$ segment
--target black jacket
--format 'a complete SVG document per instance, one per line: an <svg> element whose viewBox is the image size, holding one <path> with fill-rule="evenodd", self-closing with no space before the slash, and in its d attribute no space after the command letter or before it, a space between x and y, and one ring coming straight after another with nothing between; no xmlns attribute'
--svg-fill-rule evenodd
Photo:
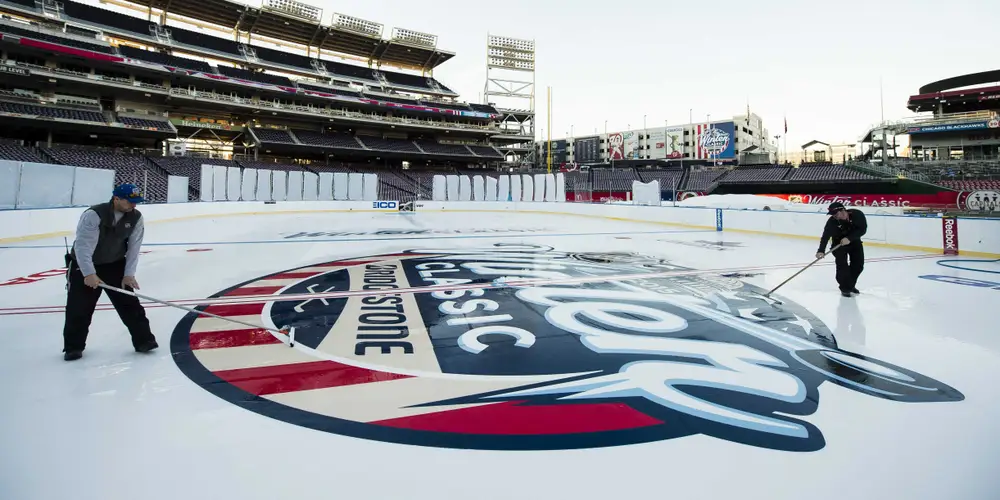
<svg viewBox="0 0 1000 500"><path fill-rule="evenodd" d="M102 204L94 205L87 209L96 213L100 217L99 236L92 254L92 260L94 265L106 264L125 259L128 248L129 239L142 215L137 209L123 214L120 220L116 224L114 210L110 201ZM76 261L76 244L74 244L71 254L72 259Z"/></svg>
<svg viewBox="0 0 1000 500"><path fill-rule="evenodd" d="M867 223L866 218L863 212L857 209L847 209L849 216L847 220L841 221L832 216L828 217L820 242L818 252L825 253L829 240L833 240L835 246L845 237L851 240L852 244L856 243L861 244L861 237L865 235L867 231Z"/></svg>

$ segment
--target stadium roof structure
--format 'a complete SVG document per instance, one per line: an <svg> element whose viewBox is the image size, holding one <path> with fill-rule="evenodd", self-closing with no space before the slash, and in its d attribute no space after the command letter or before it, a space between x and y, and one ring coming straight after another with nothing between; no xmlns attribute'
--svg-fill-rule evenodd
<svg viewBox="0 0 1000 500"><path fill-rule="evenodd" d="M321 11L317 9L312 16L300 15L274 7L253 7L228 0L124 0L129 3L148 9L157 9L165 12L229 28L250 34L364 58L378 65L387 64L424 71L433 69L454 57L455 53L437 49L437 37L401 28L394 28L390 39L383 38L383 25L338 13L332 15L331 24L327 25L321 23Z"/></svg>
<svg viewBox="0 0 1000 500"><path fill-rule="evenodd" d="M910 96L907 103L907 108L913 112L932 111L942 111L947 113L960 112L965 112L996 108L1000 101L1000 86L989 86L969 88L961 88L977 85L991 84L1000 80L1000 69L946 78L920 87L918 95Z"/></svg>
<svg viewBox="0 0 1000 500"><path fill-rule="evenodd" d="M922 86L919 90L919 94L925 94L938 92L974 85L983 84L1000 81L1000 70L992 70L983 72L975 73L953 77L941 80Z"/></svg>

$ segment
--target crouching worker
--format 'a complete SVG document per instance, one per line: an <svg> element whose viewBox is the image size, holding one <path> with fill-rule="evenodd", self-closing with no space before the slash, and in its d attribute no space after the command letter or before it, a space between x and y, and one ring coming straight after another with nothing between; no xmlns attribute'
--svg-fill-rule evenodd
<svg viewBox="0 0 1000 500"><path fill-rule="evenodd" d="M135 276L144 232L143 217L135 206L144 200L137 186L125 183L115 188L110 201L90 207L84 211L79 220L67 270L68 288L64 328L64 359L68 361L80 359L85 348L93 313L102 292L101 283L127 290L139 289ZM108 290L108 296L120 318L129 331L134 349L138 352L148 352L158 347L142 305L136 297Z"/></svg>

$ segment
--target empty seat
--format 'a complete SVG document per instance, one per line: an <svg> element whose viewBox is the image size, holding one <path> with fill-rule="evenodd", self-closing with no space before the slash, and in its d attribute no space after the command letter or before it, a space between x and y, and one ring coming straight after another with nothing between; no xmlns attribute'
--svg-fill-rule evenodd
<svg viewBox="0 0 1000 500"><path fill-rule="evenodd" d="M112 48L108 45L101 42L96 39L92 42L80 40L63 36L48 32L42 32L37 29L22 28L5 25L0 25L0 33L4 33L65 46L106 53L113 53Z"/></svg>
<svg viewBox="0 0 1000 500"><path fill-rule="evenodd" d="M369 136L359 136L358 139L369 149L378 151L397 152L420 153L416 146L412 141L397 139L386 139Z"/></svg>
<svg viewBox="0 0 1000 500"><path fill-rule="evenodd" d="M171 175L187 177L189 190L189 200L194 201L200 199L200 185L202 166L203 164L228 166L234 166L233 162L228 160L215 159L191 157L150 157L151 160L166 171Z"/></svg>
<svg viewBox="0 0 1000 500"><path fill-rule="evenodd" d="M352 136L346 134L332 133L320 133L308 131L293 131L294 135L298 138L301 143L306 145L331 148L332 149L363 149L360 143Z"/></svg>
<svg viewBox="0 0 1000 500"><path fill-rule="evenodd" d="M83 110L26 104L0 101L0 111L25 115L37 115L43 117L59 120L68 120L83 121L99 123L106 123L104 117L100 112Z"/></svg>
<svg viewBox="0 0 1000 500"><path fill-rule="evenodd" d="M491 146L467 145L468 148L477 156L489 158L503 158L503 156L495 147Z"/></svg>
<svg viewBox="0 0 1000 500"><path fill-rule="evenodd" d="M207 62L184 58L170 55L126 46L119 46L119 50L123 56L153 63L207 73L213 73L212 68Z"/></svg>
<svg viewBox="0 0 1000 500"><path fill-rule="evenodd" d="M804 164L798 168L793 168L788 179L790 181L822 182L835 181L864 181L877 180L878 177L854 170L848 169L841 165L825 164Z"/></svg>
<svg viewBox="0 0 1000 500"><path fill-rule="evenodd" d="M423 151L429 154L438 154L454 156L474 156L464 145L448 144L444 144L428 141L421 141L417 143Z"/></svg>
<svg viewBox="0 0 1000 500"><path fill-rule="evenodd" d="M0 159L13 161L32 162L46 162L35 148L29 147L14 143L0 142Z"/></svg>
<svg viewBox="0 0 1000 500"><path fill-rule="evenodd" d="M296 144L294 140L287 130L268 129L264 128L257 128L253 129L253 133L262 143Z"/></svg>
<svg viewBox="0 0 1000 500"><path fill-rule="evenodd" d="M237 78L245 80L282 86L292 87L293 85L290 79L282 76L268 74L260 72L253 72L237 68L223 66L219 66L218 70L220 74L233 78Z"/></svg>
<svg viewBox="0 0 1000 500"><path fill-rule="evenodd" d="M788 173L790 167L779 165L767 166L739 167L730 171L727 175L719 180L720 184L755 183L763 183L779 181Z"/></svg>
<svg viewBox="0 0 1000 500"><path fill-rule="evenodd" d="M716 170L710 170L708 171L693 171L689 174L688 179L684 187L684 190L691 191L709 191L713 186L726 171Z"/></svg>
<svg viewBox="0 0 1000 500"><path fill-rule="evenodd" d="M149 166L143 156L108 151L79 148L52 148L42 149L61 164L99 169L115 170L115 184L134 183L142 187L146 199L151 202L161 202L166 201L167 187L167 177L160 171Z"/></svg>
<svg viewBox="0 0 1000 500"><path fill-rule="evenodd" d="M171 126L167 121L159 120L120 116L119 121L123 124L134 127L147 128L152 128L160 130L171 131Z"/></svg>

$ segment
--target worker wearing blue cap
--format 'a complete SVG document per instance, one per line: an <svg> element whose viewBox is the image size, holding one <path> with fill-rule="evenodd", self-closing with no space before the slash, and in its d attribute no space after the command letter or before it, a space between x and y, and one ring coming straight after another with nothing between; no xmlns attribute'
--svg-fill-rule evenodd
<svg viewBox="0 0 1000 500"><path fill-rule="evenodd" d="M133 184L122 184L113 189L111 201L89 207L80 217L72 250L68 257L68 291L64 330L64 359L68 361L80 359L85 348L93 313L102 291L101 283L127 290L139 288L135 275L144 232L143 217L135 206L144 201L141 191ZM128 329L136 352L148 352L158 347L149 325L144 309L136 297L108 290L108 296L120 318Z"/></svg>

